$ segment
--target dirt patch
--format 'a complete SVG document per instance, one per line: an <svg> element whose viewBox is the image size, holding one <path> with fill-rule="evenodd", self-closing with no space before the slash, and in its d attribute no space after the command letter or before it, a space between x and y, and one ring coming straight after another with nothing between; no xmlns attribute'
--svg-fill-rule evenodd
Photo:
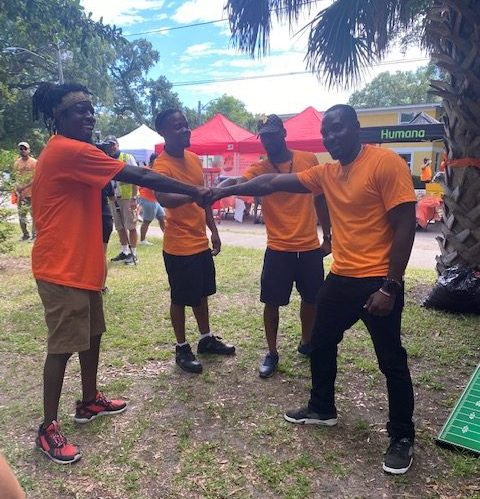
<svg viewBox="0 0 480 499"><path fill-rule="evenodd" d="M30 272L31 270L31 262L30 258L16 258L0 254L0 273L5 274L14 274Z"/></svg>

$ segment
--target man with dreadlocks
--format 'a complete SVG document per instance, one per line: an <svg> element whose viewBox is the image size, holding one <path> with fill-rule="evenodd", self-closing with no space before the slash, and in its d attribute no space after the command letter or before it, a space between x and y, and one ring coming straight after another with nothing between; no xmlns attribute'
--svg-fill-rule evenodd
<svg viewBox="0 0 480 499"><path fill-rule="evenodd" d="M82 458L78 447L67 442L57 422L59 401L67 362L73 352L79 352L83 398L76 405L75 422L86 423L99 416L122 413L127 407L124 400L109 400L97 388L97 374L101 334L106 331L101 293L105 263L102 241L101 188L112 179L146 187L156 191L170 192L190 196L193 201L201 203L209 191L204 188L185 184L144 168L132 167L108 156L91 144L95 118L89 90L81 85L73 83L63 85L42 84L33 95L33 115L36 120L41 115L48 130L54 135L39 156L32 191L32 202L37 232L37 236L32 253L32 267L45 312L45 318L48 329L48 345L44 371L44 420L38 429L37 447L54 462L66 465Z"/></svg>

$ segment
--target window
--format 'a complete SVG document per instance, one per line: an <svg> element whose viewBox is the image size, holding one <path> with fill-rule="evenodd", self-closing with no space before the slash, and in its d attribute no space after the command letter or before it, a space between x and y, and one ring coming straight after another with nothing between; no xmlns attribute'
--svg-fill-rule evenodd
<svg viewBox="0 0 480 499"><path fill-rule="evenodd" d="M399 156L403 159L404 159L407 164L411 172L412 169L412 163L411 165L412 159L412 154L410 153L400 153Z"/></svg>
<svg viewBox="0 0 480 499"><path fill-rule="evenodd" d="M405 124L408 123L414 118L415 114L416 113L410 112L404 112L400 113L399 123L401 124Z"/></svg>

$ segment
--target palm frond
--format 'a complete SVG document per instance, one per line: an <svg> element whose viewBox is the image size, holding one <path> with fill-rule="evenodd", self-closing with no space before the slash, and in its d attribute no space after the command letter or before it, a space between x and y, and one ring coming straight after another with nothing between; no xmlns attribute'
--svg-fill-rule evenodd
<svg viewBox="0 0 480 499"><path fill-rule="evenodd" d="M325 74L326 83L328 87L345 85L350 86L360 80L366 68L384 56L392 44L407 26L413 22L413 0L337 0L329 7L321 11L312 22L306 59L308 68L321 77Z"/></svg>
<svg viewBox="0 0 480 499"><path fill-rule="evenodd" d="M253 57L256 54L260 56L268 53L269 49L269 41L273 13L279 21L286 19L291 27L296 22L303 9L310 9L312 5L316 3L316 0L228 0L225 7L228 15L233 45L242 51L247 52Z"/></svg>

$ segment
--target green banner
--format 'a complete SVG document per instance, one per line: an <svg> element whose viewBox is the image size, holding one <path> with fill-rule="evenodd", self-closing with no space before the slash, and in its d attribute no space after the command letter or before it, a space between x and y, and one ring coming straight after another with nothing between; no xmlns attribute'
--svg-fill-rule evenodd
<svg viewBox="0 0 480 499"><path fill-rule="evenodd" d="M444 126L441 124L425 124L421 125L410 125L388 126L382 126L364 127L360 129L360 141L363 143L381 143L404 142L415 142L439 140L443 138L444 134Z"/></svg>
<svg viewBox="0 0 480 499"><path fill-rule="evenodd" d="M480 456L480 366L479 364L453 410L449 416L437 439L438 445L459 447L473 452Z"/></svg>

